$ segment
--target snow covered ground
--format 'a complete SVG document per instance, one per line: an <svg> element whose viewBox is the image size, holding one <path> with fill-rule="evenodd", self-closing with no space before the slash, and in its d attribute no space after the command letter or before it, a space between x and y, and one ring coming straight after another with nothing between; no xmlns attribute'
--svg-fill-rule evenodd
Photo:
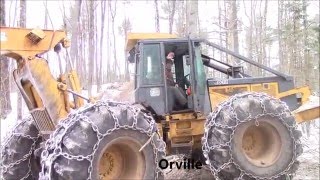
<svg viewBox="0 0 320 180"><path fill-rule="evenodd" d="M97 92L97 87L93 85L92 92L92 96L96 97L97 95L99 98L108 99L118 99L121 101L133 101L132 96L133 98L132 92L133 94L133 84L131 83L111 83L109 84L105 84L101 86L101 91L102 93ZM0 142L3 142L3 138L5 138L5 136L14 126L17 122L16 120L17 118L17 93L11 93L11 98L12 112L5 118L7 119L0 119L0 130L1 140ZM25 117L29 115L28 111L23 101L23 116L21 117ZM88 97L88 92L87 90L83 90L82 95ZM129 93L127 92L130 91Z"/></svg>
<svg viewBox="0 0 320 180"><path fill-rule="evenodd" d="M311 122L310 123L310 132L309 136L303 129L308 125L306 123L298 126L303 133L301 140L304 150L303 154L299 157L300 165L294 180L315 180L320 179L319 144L320 122L320 118ZM97 93L94 86L92 94L101 97L99 98L115 99L119 99L122 101L132 101L133 91L128 91L129 89L132 90L132 84L128 83L115 83L113 84L107 84L102 86L103 93ZM12 128L16 123L16 105L17 93L11 93L12 111L6 119L1 119L0 122L1 142L3 142L5 136ZM178 170L169 173L165 176L167 180L168 179L199 179L202 177L208 177L207 175L203 175L199 170L190 172L183 170ZM319 97L312 97L312 103L319 103ZM24 107L23 112L24 116L28 115L28 111ZM85 90L82 94L86 95L89 93Z"/></svg>
<svg viewBox="0 0 320 180"><path fill-rule="evenodd" d="M298 159L300 161L300 165L294 180L319 180L320 178L320 165L319 158L320 160L319 153L320 153L319 149L320 143L319 145L320 123L320 119L311 122L310 125L310 132L309 137L306 132L303 132L303 135L301 139L301 142L303 146L303 152ZM306 124L302 124L304 125L299 125L300 130L303 131L304 126L306 126Z"/></svg>

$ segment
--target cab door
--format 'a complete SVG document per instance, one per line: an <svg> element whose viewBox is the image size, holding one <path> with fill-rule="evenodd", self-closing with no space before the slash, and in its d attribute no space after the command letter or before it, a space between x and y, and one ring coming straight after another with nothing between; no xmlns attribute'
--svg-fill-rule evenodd
<svg viewBox="0 0 320 180"><path fill-rule="evenodd" d="M189 53L191 69L190 68L191 74L190 72L191 83L191 87L193 103L193 108L195 112L204 112L204 107L206 88L206 76L201 56L201 51L200 44L199 42L195 42L189 39Z"/></svg>
<svg viewBox="0 0 320 180"><path fill-rule="evenodd" d="M162 51L163 51L162 44L158 43L150 42L151 43L145 42L141 42L140 45L140 54L139 63L137 64L138 68L137 68L139 76L137 78L139 82L135 91L136 102L143 104L145 106L150 106L157 114L162 115L165 113L165 91L164 84L163 71L162 56L163 58Z"/></svg>

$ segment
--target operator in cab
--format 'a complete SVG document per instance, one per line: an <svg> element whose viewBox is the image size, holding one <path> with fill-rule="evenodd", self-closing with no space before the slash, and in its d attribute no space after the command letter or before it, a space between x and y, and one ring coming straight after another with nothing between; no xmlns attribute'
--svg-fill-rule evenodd
<svg viewBox="0 0 320 180"><path fill-rule="evenodd" d="M166 58L165 71L166 80L168 89L169 110L179 110L183 109L187 107L187 100L186 95L182 88L178 86L178 85L174 80L172 71L172 67L174 64L174 58L175 54L173 52L169 52Z"/></svg>

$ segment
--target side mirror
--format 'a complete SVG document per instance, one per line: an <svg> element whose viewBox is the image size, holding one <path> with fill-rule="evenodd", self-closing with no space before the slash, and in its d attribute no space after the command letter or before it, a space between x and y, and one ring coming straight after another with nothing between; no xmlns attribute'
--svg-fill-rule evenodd
<svg viewBox="0 0 320 180"><path fill-rule="evenodd" d="M128 54L127 59L127 61L130 63L135 63L137 59L137 54L139 54L136 50L136 48L132 48L129 52L128 50L127 56Z"/></svg>
<svg viewBox="0 0 320 180"><path fill-rule="evenodd" d="M134 56L134 62L138 62L138 61L140 57L140 53L136 53Z"/></svg>
<svg viewBox="0 0 320 180"><path fill-rule="evenodd" d="M131 53L127 58L128 62L130 63L134 63L135 62L135 58L133 54L132 56Z"/></svg>

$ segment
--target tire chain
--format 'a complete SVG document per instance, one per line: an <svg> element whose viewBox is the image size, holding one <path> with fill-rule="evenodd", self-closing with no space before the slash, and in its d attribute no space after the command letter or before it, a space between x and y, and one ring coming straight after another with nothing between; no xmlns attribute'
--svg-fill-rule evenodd
<svg viewBox="0 0 320 180"><path fill-rule="evenodd" d="M51 179L51 168L48 163L52 162L60 155L68 159L80 161L85 159L89 161L90 165L88 169L88 175L87 180L91 180L93 168L92 165L94 156L97 150L102 139L106 136L110 135L113 131L121 129L127 129L136 130L142 133L147 134L151 139L153 133L159 134L157 126L152 116L148 113L144 113L140 108L134 107L130 104L112 101L99 101L94 104L89 104L84 107L80 109L76 112L69 115L67 119L60 121L60 122L55 132L50 135L50 139L46 141L45 146L46 148L42 151L41 158L42 170L39 175L39 180L47 180ZM93 131L96 133L98 141L93 147L92 153L86 156L80 155L73 155L63 152L62 153L61 145L62 139L65 135L70 127L80 121L86 122L91 125ZM99 129L97 125L87 117L84 113L93 110L99 110L100 107L106 107L108 112L112 115L115 125L113 128L108 130L104 133L99 132ZM126 125L120 125L119 121L112 109L113 107L124 108L134 113L132 126ZM159 159L158 152L162 152L165 156L165 143L159 140L160 146L158 149L153 139L150 142L153 147L155 158L155 162L158 166ZM142 112L144 117L149 124L150 128L146 130L138 127L137 122L138 118L137 117L139 112ZM157 167L155 171L156 179L158 179L160 174L164 172ZM48 148L55 151L59 152L54 154L49 154ZM59 131L60 127L64 129L61 136ZM48 172L44 173L45 171L45 165L49 168Z"/></svg>
<svg viewBox="0 0 320 180"><path fill-rule="evenodd" d="M296 154L297 144L300 144L300 140L297 140L294 136L293 132L297 127L296 123L292 126L285 121L281 116L285 113L291 113L287 105L282 101L278 99L269 96L269 95L265 93L247 92L244 93L238 94L231 96L229 100L221 103L217 107L208 117L205 124L205 132L202 138L202 147L203 153L209 166L211 172L217 180L219 180L218 173L230 164L234 164L239 171L240 169L240 175L237 179L242 179L245 175L258 180L267 179L276 179L284 175L294 175L289 172L292 166L296 160ZM241 124L249 121L255 118L255 123L258 127L259 123L258 118L267 115L279 118L289 131L290 135L294 140L293 157L287 168L283 171L273 176L268 178L255 176L253 174L245 172L234 160L232 156L231 149L231 145L234 134L237 126ZM249 96L258 97L262 110L263 108L263 113L259 114L254 117L248 116L245 120L240 120L235 112L235 109L233 109L232 104L234 101L248 97ZM233 131L230 135L230 140L227 142L219 145L209 146L208 141L208 136L212 127L217 127L230 129ZM230 149L228 153L230 157L229 161L225 163L218 168L215 168L212 164L209 159L209 152L212 150L222 147L222 146L226 147L226 145ZM224 125L216 122L216 118L219 113L223 108L228 108L232 113L232 117L236 119L236 125L232 126ZM266 108L263 103L265 99L273 100L285 107L283 111L279 113L266 113Z"/></svg>
<svg viewBox="0 0 320 180"><path fill-rule="evenodd" d="M30 175L34 178L31 167L31 157L33 153L36 148L36 143L39 139L41 137L40 133L35 137L33 137L29 135L14 132L21 124L25 123L31 119L33 117L29 116L31 117L27 117L25 121L19 121L12 129L8 135L7 133L7 137L3 138L5 139L5 141L1 147L1 150L3 151L5 147L7 147L11 139L12 138L16 136L17 137L22 137L33 141L33 142L29 151L28 154L25 155L20 159L14 162L7 165L4 165L4 159L5 158L1 157L1 166L0 170L1 174L0 179L4 179L5 178L1 176L5 173L8 172L9 169L23 162L29 158L28 163L28 170L27 174L23 177L20 179L23 180L27 179ZM2 155L3 152L1 152Z"/></svg>

